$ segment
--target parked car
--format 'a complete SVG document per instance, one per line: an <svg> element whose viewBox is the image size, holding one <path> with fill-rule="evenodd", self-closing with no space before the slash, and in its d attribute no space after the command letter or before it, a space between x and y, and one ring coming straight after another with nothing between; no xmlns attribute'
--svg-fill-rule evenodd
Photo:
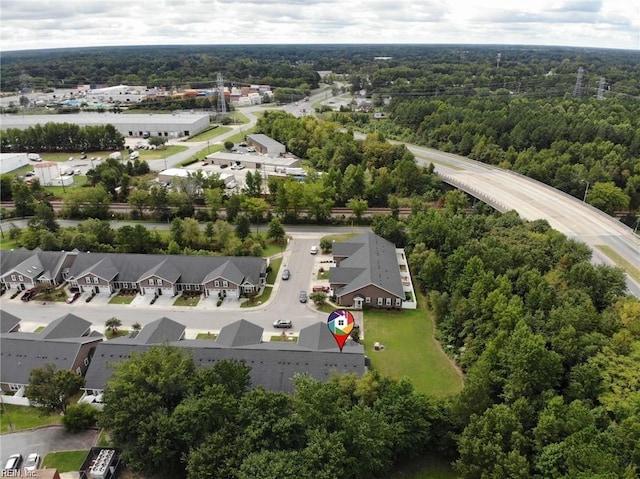
<svg viewBox="0 0 640 479"><path fill-rule="evenodd" d="M248 152L253 153L251 152L256 152L256 149L253 147L249 147L245 150Z"/></svg>
<svg viewBox="0 0 640 479"><path fill-rule="evenodd" d="M302 303L306 303L308 298L307 295L306 291L301 291L299 297L299 301Z"/></svg>
<svg viewBox="0 0 640 479"><path fill-rule="evenodd" d="M18 471L22 462L22 458L21 454L13 454L7 460L4 467L2 476L10 477L10 475L4 473L10 471Z"/></svg>
<svg viewBox="0 0 640 479"><path fill-rule="evenodd" d="M245 165L243 164L238 164L236 168L236 170L241 170L245 169Z"/></svg>
<svg viewBox="0 0 640 479"><path fill-rule="evenodd" d="M66 299L66 303L70 304L74 302L80 297L81 293L79 292L74 292L71 296Z"/></svg>
<svg viewBox="0 0 640 479"><path fill-rule="evenodd" d="M246 142L242 142L237 145L241 147L246 147L247 145L247 143Z"/></svg>
<svg viewBox="0 0 640 479"><path fill-rule="evenodd" d="M310 250L310 254L314 255L318 253L318 246L314 246L316 245L312 246L311 246Z"/></svg>
<svg viewBox="0 0 640 479"><path fill-rule="evenodd" d="M36 293L36 289L35 288L31 288L25 292L21 298L22 301L28 301L34 297Z"/></svg>
<svg viewBox="0 0 640 479"><path fill-rule="evenodd" d="M273 327L276 328L283 328L288 329L292 328L292 320L278 319L273 323Z"/></svg>
<svg viewBox="0 0 640 479"><path fill-rule="evenodd" d="M329 293L330 291L330 287L327 285L315 285L312 287L312 291L315 292L320 292Z"/></svg>
<svg viewBox="0 0 640 479"><path fill-rule="evenodd" d="M40 455L36 453L31 453L27 458L24 465L24 470L27 471L33 471L37 470L40 463Z"/></svg>
<svg viewBox="0 0 640 479"><path fill-rule="evenodd" d="M226 164L221 164L220 167L222 169L224 169L228 167L228 165Z"/></svg>
<svg viewBox="0 0 640 479"><path fill-rule="evenodd" d="M284 269L282 275L282 279L284 280L288 280L290 277L290 271L288 269Z"/></svg>

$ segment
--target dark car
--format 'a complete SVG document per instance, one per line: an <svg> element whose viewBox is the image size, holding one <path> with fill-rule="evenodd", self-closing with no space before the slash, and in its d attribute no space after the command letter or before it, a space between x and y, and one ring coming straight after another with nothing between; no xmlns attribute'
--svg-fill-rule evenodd
<svg viewBox="0 0 640 479"><path fill-rule="evenodd" d="M67 298L66 303L70 304L76 301L81 294L80 292L75 292L71 296Z"/></svg>
<svg viewBox="0 0 640 479"><path fill-rule="evenodd" d="M4 472L9 471L18 471L22 462L22 458L21 454L13 454L7 460L3 469L3 477L5 476Z"/></svg>
<svg viewBox="0 0 640 479"><path fill-rule="evenodd" d="M35 288L31 288L25 292L21 298L22 301L28 301L32 299L35 296L36 292Z"/></svg>
<svg viewBox="0 0 640 479"><path fill-rule="evenodd" d="M284 269L282 275L282 279L284 280L288 280L290 277L290 271L288 269Z"/></svg>
<svg viewBox="0 0 640 479"><path fill-rule="evenodd" d="M274 328L282 328L289 329L293 327L292 322L291 320L279 319L274 322L273 325Z"/></svg>
<svg viewBox="0 0 640 479"><path fill-rule="evenodd" d="M300 302L302 303L306 303L308 298L307 299L307 295L306 291L301 291L299 297Z"/></svg>

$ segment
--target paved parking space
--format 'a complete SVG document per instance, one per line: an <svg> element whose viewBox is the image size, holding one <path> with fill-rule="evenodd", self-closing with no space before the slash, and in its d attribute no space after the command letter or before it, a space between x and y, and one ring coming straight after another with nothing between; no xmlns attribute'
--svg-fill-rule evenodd
<svg viewBox="0 0 640 479"><path fill-rule="evenodd" d="M24 460L31 453L38 453L43 458L50 452L58 451L79 450L88 450L97 443L99 434L98 430L89 430L74 434L65 433L63 426L49 426L43 428L0 435L0 450L2 453L0 460L4 461L11 455L17 453L21 453Z"/></svg>

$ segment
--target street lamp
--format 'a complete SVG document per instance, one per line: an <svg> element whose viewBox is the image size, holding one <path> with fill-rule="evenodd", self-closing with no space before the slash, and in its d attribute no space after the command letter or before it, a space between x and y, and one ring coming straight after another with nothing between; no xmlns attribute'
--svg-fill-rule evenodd
<svg viewBox="0 0 640 479"><path fill-rule="evenodd" d="M584 194L583 201L584 202L586 203L586 201L590 184L588 180L581 180L581 183L586 183L586 186Z"/></svg>

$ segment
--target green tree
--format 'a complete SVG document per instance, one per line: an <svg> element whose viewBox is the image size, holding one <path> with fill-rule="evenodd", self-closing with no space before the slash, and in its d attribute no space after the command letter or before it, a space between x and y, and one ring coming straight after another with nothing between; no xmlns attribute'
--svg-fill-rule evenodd
<svg viewBox="0 0 640 479"><path fill-rule="evenodd" d="M262 177L259 171L252 172L248 171L245 177L245 184L244 191L247 196L251 197L256 198L260 197L262 190Z"/></svg>
<svg viewBox="0 0 640 479"><path fill-rule="evenodd" d="M250 228L251 224L249 218L245 215L240 215L236 216L235 223L235 230L236 234L240 240L245 240L249 236L250 232Z"/></svg>
<svg viewBox="0 0 640 479"><path fill-rule="evenodd" d="M77 433L95 426L99 416L99 411L92 405L85 403L77 403L69 406L67 409L62 421L66 431L70 433Z"/></svg>
<svg viewBox="0 0 640 479"><path fill-rule="evenodd" d="M149 206L150 200L150 196L148 191L144 189L140 189L136 188L129 194L128 199L128 203L132 208L136 208L138 213L139 218L144 218L144 210Z"/></svg>
<svg viewBox="0 0 640 479"><path fill-rule="evenodd" d="M352 210L358 224L360 223L362 216L368 207L368 201L356 198L353 198L347 201L347 207Z"/></svg>
<svg viewBox="0 0 640 479"><path fill-rule="evenodd" d="M267 236L270 239L278 243L282 243L285 238L285 230L279 218L275 217L269 222Z"/></svg>
<svg viewBox="0 0 640 479"><path fill-rule="evenodd" d="M597 182L589 191L587 197L587 201L593 206L611 215L616 211L620 211L628 209L630 201L630 197L620 188L612 182Z"/></svg>
<svg viewBox="0 0 640 479"><path fill-rule="evenodd" d="M117 334L118 332L118 328L122 325L122 321L116 317L112 317L105 322L105 330L111 334L112 336Z"/></svg>
<svg viewBox="0 0 640 479"><path fill-rule="evenodd" d="M209 210L209 215L210 219L215 221L222 206L223 201L223 197L221 189L217 188L207 189L204 191L205 203Z"/></svg>
<svg viewBox="0 0 640 479"><path fill-rule="evenodd" d="M58 230L59 226L55 219L55 213L51 204L43 200L36 205L34 214L35 214L34 218L30 219L28 224L30 228L42 228L54 233Z"/></svg>
<svg viewBox="0 0 640 479"><path fill-rule="evenodd" d="M252 221L256 224L256 232L257 232L259 223L263 220L264 214L268 211L269 207L265 200L261 198L249 197L244 199L242 203L242 209L247 212Z"/></svg>
<svg viewBox="0 0 640 479"><path fill-rule="evenodd" d="M164 147L167 141L167 137L156 136L153 136L149 137L147 141L148 141L149 145L157 147Z"/></svg>
<svg viewBox="0 0 640 479"><path fill-rule="evenodd" d="M40 368L35 368L31 370L29 378L29 386L27 387L26 394L32 402L46 413L57 412L59 411L64 413L67 409L70 398L74 394L84 385L84 377L72 371L64 370L57 370L54 364L48 363Z"/></svg>
<svg viewBox="0 0 640 479"><path fill-rule="evenodd" d="M114 372L105 389L102 426L108 428L113 442L121 448L129 466L136 471L168 477L180 477L184 475L184 466L182 462L182 454L188 452L181 447L182 441L171 418L174 410L191 393L195 370L192 358L180 348L167 346L153 347L144 354L133 353L127 361L120 362L115 365Z"/></svg>

